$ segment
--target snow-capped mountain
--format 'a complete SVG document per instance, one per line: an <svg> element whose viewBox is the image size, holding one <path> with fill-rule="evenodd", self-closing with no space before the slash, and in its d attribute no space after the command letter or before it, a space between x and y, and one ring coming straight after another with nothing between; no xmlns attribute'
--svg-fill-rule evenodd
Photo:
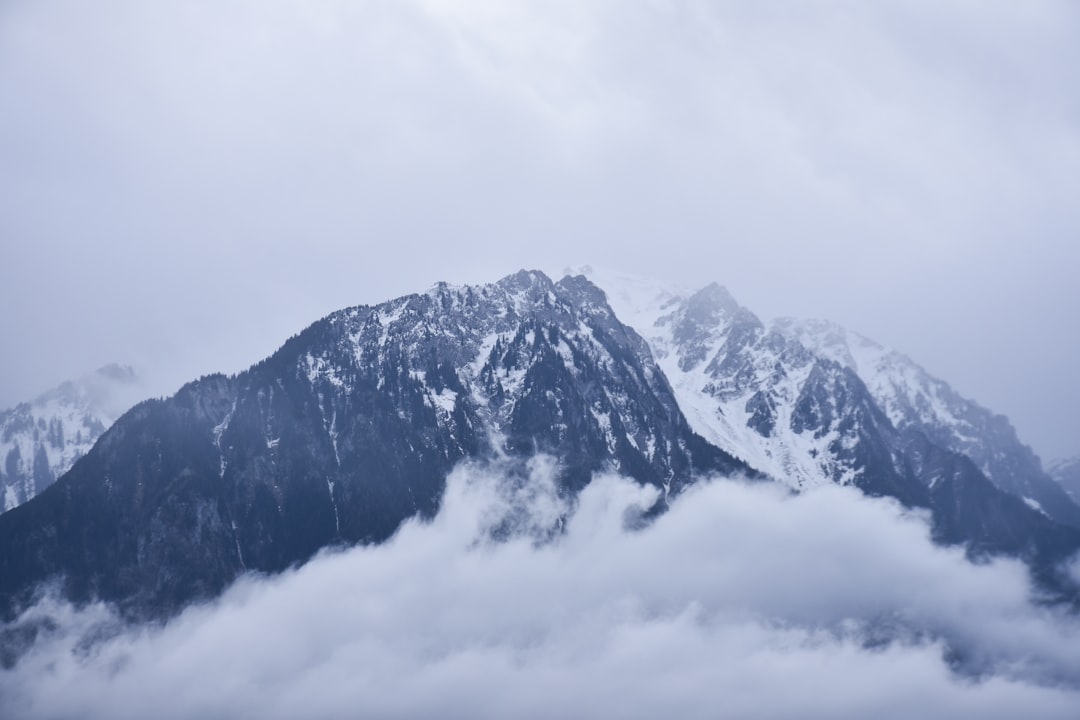
<svg viewBox="0 0 1080 720"><path fill-rule="evenodd" d="M1007 418L992 412L958 394L944 381L932 376L907 356L829 321L785 318L774 322L773 327L777 332L800 343L818 356L830 359L854 371L898 430L916 429L940 446L969 457L996 486L1019 497L1059 521L1080 527L1080 509L1045 472L1037 455L1019 440L1016 431Z"/></svg>
<svg viewBox="0 0 1080 720"><path fill-rule="evenodd" d="M1008 419L967 400L905 356L831 322L784 318L767 326L717 284L695 291L666 288L638 278L587 268L590 277L607 290L615 311L647 339L694 428L709 440L796 489L832 482L864 484L903 470L901 459L904 435L912 431L924 434L933 444L971 459L991 482L1058 521L1080 527L1080 509L1043 470L1037 456L1019 440ZM877 445L868 455L858 451Z"/></svg>
<svg viewBox="0 0 1080 720"><path fill-rule="evenodd" d="M1066 490L1075 501L1080 502L1080 457L1065 459L1054 462L1049 466L1048 473L1060 486Z"/></svg>
<svg viewBox="0 0 1080 720"><path fill-rule="evenodd" d="M553 282L543 274L520 272L491 285L472 287L437 286L427 293L333 313L291 339L274 355L236 377L210 376L185 386L171 399L141 403L119 420L62 480L36 499L0 518L0 606L14 607L21 593L47 578L63 575L67 596L81 600L97 597L123 602L135 612L157 614L175 611L194 598L216 594L243 570L279 571L332 544L385 541L408 516L435 514L449 470L462 459L491 457L526 458L545 451L559 460L563 490L572 495L599 470L610 469L675 494L700 473L755 475L754 470L693 433L644 341L615 317L600 290L581 277Z"/></svg>
<svg viewBox="0 0 1080 720"><path fill-rule="evenodd" d="M8 511L32 498L50 485L91 448L98 438L131 404L133 391L137 389L137 379L132 368L112 364L73 381L66 382L42 394L35 399L0 412L0 511Z"/></svg>
<svg viewBox="0 0 1080 720"><path fill-rule="evenodd" d="M898 486L889 448L881 446L880 435L890 424L854 374L778 332L770 331L752 312L738 304L728 291L715 283L697 291L665 289L635 278L588 269L593 280L606 289L614 310L647 340L694 429L713 443L796 490L829 483L889 485L885 493L904 498L910 489Z"/></svg>
<svg viewBox="0 0 1080 720"><path fill-rule="evenodd" d="M243 571L278 572L330 545L385 541L409 517L435 514L450 470L461 461L495 459L511 469L542 451L558 460L561 491L572 498L598 471L610 469L662 490L656 511L700 476L771 477L799 491L838 481L930 512L938 541L965 544L976 555L1004 554L1025 559L1052 590L1058 563L1080 546L1080 530L1065 527L990 483L970 459L938 444L917 428L897 429L852 368L808 350L801 342L765 325L717 285L686 294L622 278L601 278L609 294L579 274L554 282L542 273L522 271L489 285L457 287L440 284L426 293L333 313L287 341L276 353L237 376L212 375L188 384L171 398L143 402L119 419L55 485L0 519L0 616L13 614L40 583L53 579L72 600L108 599L136 615L164 616L178 611L194 599L216 595Z"/></svg>
<svg viewBox="0 0 1080 720"><path fill-rule="evenodd" d="M1037 516L1049 517L1026 485L1027 493L1015 495L995 487L931 415L921 418L919 400L911 400L912 413L901 423L888 415L897 406L879 402L847 357L815 351L819 345L837 346L815 337L810 348L801 341L791 322L769 328L716 283L696 291L666 288L637 278L586 268L591 278L605 289L614 310L648 341L692 427L710 442L799 491L828 483L853 484L868 494L892 496L911 506L926 507L932 511L935 536L945 542L965 542L972 553L1024 553ZM1022 458L1028 450L1015 441L1015 433L986 434L977 440L1002 455L1012 452ZM1076 507L1058 490L1056 507L1066 517ZM1051 535L1071 536L1071 530L1051 531ZM999 460L995 467L1012 468L1009 462ZM981 409L971 403L970 413L976 416ZM992 445L997 438L1004 440L1001 449ZM940 382L933 387L941 393L946 386ZM1038 497L1054 497L1053 488ZM994 420L988 420L988 428L999 429ZM872 379L881 384L881 372ZM897 386L906 379L898 374Z"/></svg>

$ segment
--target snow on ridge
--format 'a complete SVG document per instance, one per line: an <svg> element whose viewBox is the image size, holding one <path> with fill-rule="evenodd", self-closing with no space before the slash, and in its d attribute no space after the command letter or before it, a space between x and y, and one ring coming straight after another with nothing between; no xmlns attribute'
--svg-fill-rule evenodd
<svg viewBox="0 0 1080 720"><path fill-rule="evenodd" d="M139 399L142 386L132 368L113 364L105 366L76 380L65 382L32 400L0 412L0 487L2 491L2 511L13 509L38 494L86 454L104 431L125 411Z"/></svg>
<svg viewBox="0 0 1080 720"><path fill-rule="evenodd" d="M786 361L779 356L786 348L770 346L764 330L747 339L747 345L728 346L734 324L745 319L756 322L754 315L740 306L723 287L713 284L698 290L659 283L623 272L583 267L583 274L604 290L617 318L637 331L647 341L655 359L671 385L680 408L694 431L721 449L794 488L804 489L832 482L854 482L856 473L836 466L828 447L839 438L835 430L816 437L812 432L796 433L791 429L794 406L815 365L812 355L793 353L804 360L777 376L774 369ZM750 400L760 391L768 393L777 410L774 433L765 437L751 426ZM700 361L679 364L690 348L676 336L676 328L682 321L716 323L698 328L694 340L702 344ZM749 383L743 374L723 375L727 353L737 356L739 371L748 373ZM689 306L696 300L715 312L699 318L687 317Z"/></svg>
<svg viewBox="0 0 1080 720"><path fill-rule="evenodd" d="M901 429L911 426L936 426L946 430L954 437L956 449L966 450L980 443L978 423L985 422L992 413L975 402L960 395L946 382L933 376L908 356L831 321L782 318L775 321L773 327L780 333L797 340L817 355L833 360L854 371L864 383L874 399L885 412L894 426ZM983 467L989 477L992 469Z"/></svg>
<svg viewBox="0 0 1080 720"><path fill-rule="evenodd" d="M579 373L578 361L585 357L603 366L611 363L609 350L597 339L592 323L608 310L593 305L581 287L572 283L561 285L540 271L521 271L489 284L460 286L437 282L427 293L399 297L371 307L369 312L347 316L338 329L343 340L331 336L326 347L309 350L299 358L300 372L314 385L325 381L333 394L350 392L341 379L355 376L357 370L377 368L381 387L386 361L401 362L411 379L424 387L426 403L437 411L438 423L453 423L459 394L425 372L433 343L454 360L454 370L467 398L495 428L508 417L524 392L528 370L548 352L548 344L537 345L536 319L559 325L558 339L553 338L550 347L570 373ZM517 345L512 363L504 363L502 357L496 357L496 347L506 348ZM628 404L609 394L609 399L615 409ZM635 432L628 417L620 417L629 434ZM655 439L642 435L642 446L655 445ZM492 381L500 387L497 394L490 391ZM346 353L339 353L338 342L342 342Z"/></svg>

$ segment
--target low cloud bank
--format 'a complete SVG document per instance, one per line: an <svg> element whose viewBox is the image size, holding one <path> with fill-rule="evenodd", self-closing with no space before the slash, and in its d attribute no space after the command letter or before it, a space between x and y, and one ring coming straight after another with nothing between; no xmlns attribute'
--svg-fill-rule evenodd
<svg viewBox="0 0 1080 720"><path fill-rule="evenodd" d="M924 522L892 503L833 486L793 497L775 486L727 481L702 482L679 498L668 513L643 529L634 517L655 498L655 491L614 476L598 477L571 507L556 495L552 462L538 457L523 478L492 467L462 466L450 477L443 510L431 523L410 522L387 544L325 554L299 569L273 578L245 577L214 604L192 608L162 628L125 628L102 606L76 611L57 601L44 601L20 621L49 618L50 627L12 669L0 672L0 716L17 718L327 718L780 717L820 718L1001 717L1076 718L1080 712L1080 622L1029 603L1025 570L1012 561L973 566L956 550L932 546Z"/></svg>

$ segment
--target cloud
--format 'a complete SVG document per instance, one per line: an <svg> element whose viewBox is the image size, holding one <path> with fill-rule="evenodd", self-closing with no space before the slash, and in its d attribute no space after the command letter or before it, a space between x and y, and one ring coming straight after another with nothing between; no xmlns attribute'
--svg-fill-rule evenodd
<svg viewBox="0 0 1080 720"><path fill-rule="evenodd" d="M53 600L41 604L20 622L52 618L31 650L0 676L0 715L24 718L183 718L490 717L745 718L1075 717L1080 703L1080 627L1075 619L1030 604L1023 567L1013 562L970 565L959 551L931 545L924 521L891 502L865 498L852 489L829 487L794 497L776 486L723 480L700 483L678 499L669 512L642 529L635 516L655 498L655 491L613 476L598 477L571 506L556 494L551 461L540 458L523 474L500 467L465 465L451 475L442 511L430 523L408 522L388 544L328 553L280 577L245 577L215 603L192 608L163 627L122 627L103 606L77 611Z"/></svg>

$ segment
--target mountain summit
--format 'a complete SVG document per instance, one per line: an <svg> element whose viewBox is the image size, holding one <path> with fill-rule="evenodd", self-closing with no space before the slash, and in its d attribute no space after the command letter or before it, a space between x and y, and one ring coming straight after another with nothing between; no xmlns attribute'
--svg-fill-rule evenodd
<svg viewBox="0 0 1080 720"><path fill-rule="evenodd" d="M326 545L384 541L408 517L436 513L449 470L464 458L503 457L526 459L541 451L559 459L563 492L574 494L598 471L611 470L663 489L664 498L706 473L756 475L754 470L693 432L644 340L617 319L598 288L580 276L554 282L541 273L523 271L490 285L458 288L441 283L426 293L333 313L292 338L275 354L235 377L210 376L185 386L172 399L147 401L126 414L58 484L34 501L0 517L0 599L11 612L31 588L52 577L63 577L65 595L79 601L99 598L118 602L137 614L170 614L196 598L213 596L244 570L275 572L304 561Z"/></svg>
<svg viewBox="0 0 1080 720"><path fill-rule="evenodd" d="M142 402L118 420L62 478L36 498L0 516L0 612L9 617L31 601L35 588L51 580L72 601L107 600L136 616L160 618L218 593L245 571L279 572L329 546L385 542L408 517L435 515L451 468L464 460L497 458L509 468L541 452L557 459L559 491L571 499L599 472L612 471L660 489L656 513L699 478L713 475L770 478L800 492L834 482L930 511L936 540L965 544L972 556L1007 555L1025 559L1048 588L1074 592L1057 570L1060 561L1080 547L1080 530L1057 522L1035 503L995 486L976 462L918 422L899 423L853 367L813 348L788 326L769 328L718 284L695 291L669 290L638 279L567 276L556 282L538 271L522 271L488 285L458 287L440 283L427 292L332 313L289 340L274 354L236 376L211 375L186 385L172 398Z"/></svg>

